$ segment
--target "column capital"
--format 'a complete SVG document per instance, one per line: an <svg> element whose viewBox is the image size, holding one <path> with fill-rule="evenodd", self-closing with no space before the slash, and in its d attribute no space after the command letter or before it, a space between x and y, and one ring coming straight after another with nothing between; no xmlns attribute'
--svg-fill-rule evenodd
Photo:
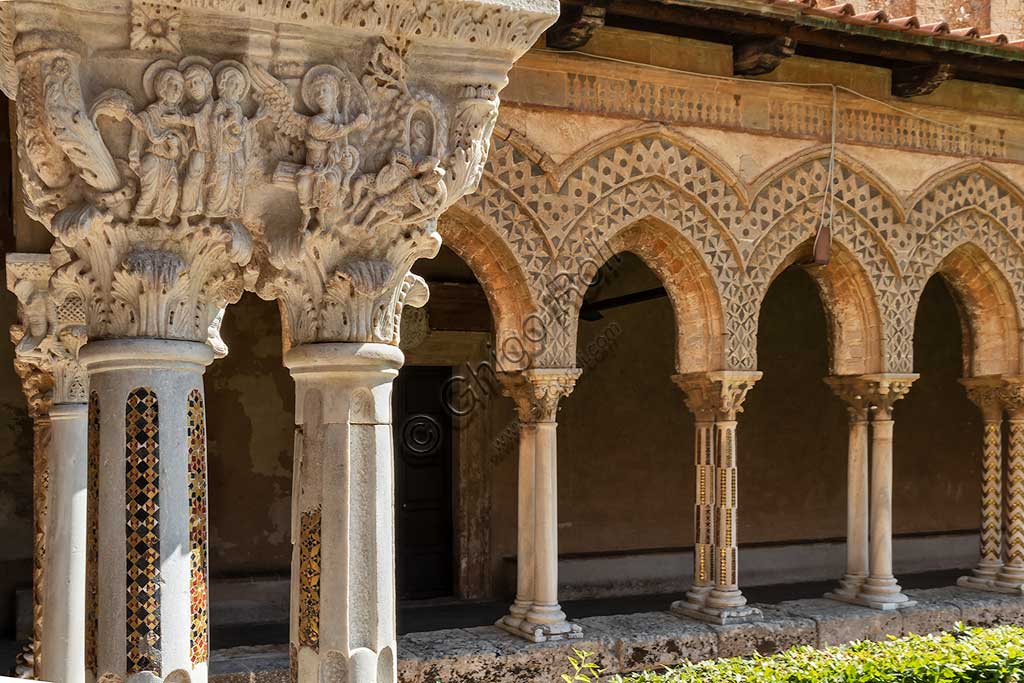
<svg viewBox="0 0 1024 683"><path fill-rule="evenodd" d="M913 383L919 376L918 374L902 373L879 373L873 374L829 377L824 380L830 385L840 398L847 402L852 412L870 409L876 410L876 418L889 419L894 404L908 393Z"/></svg>
<svg viewBox="0 0 1024 683"><path fill-rule="evenodd" d="M50 375L52 388L51 401L56 404L84 404L87 400L88 377L77 359L79 350L86 340L84 312L79 306L55 305L49 295L48 284L53 270L49 255L12 253L6 256L7 288L17 296L20 322L11 328L11 338L15 346L16 357L21 364L35 367L40 372Z"/></svg>
<svg viewBox="0 0 1024 683"><path fill-rule="evenodd" d="M684 392L687 406L698 419L709 421L714 419L723 420L735 420L738 413L743 412L743 403L749 391L762 376L760 371L714 371L673 375L672 379Z"/></svg>
<svg viewBox="0 0 1024 683"><path fill-rule="evenodd" d="M965 387L968 398L979 408L985 421L990 422L1000 420L1002 416L1007 383L1002 376L997 375L963 378L958 381Z"/></svg>
<svg viewBox="0 0 1024 683"><path fill-rule="evenodd" d="M232 0L164 0L101 5L70 1L14 0L3 3L4 30L0 32L0 82L17 101L19 156L27 211L56 237L52 291L57 303L74 299L86 312L89 338L150 337L206 342L224 307L248 289L283 303L284 331L290 344L325 342L397 343L402 306L426 303L426 283L408 271L415 260L436 254L440 243L435 221L447 207L475 188L481 177L509 68L557 16L556 0L521 0L357 3L327 0L315 4Z"/></svg>
<svg viewBox="0 0 1024 683"><path fill-rule="evenodd" d="M1002 398L1003 407L1008 414L1011 420L1019 421L1024 420L1024 376L1014 375L1010 376L1002 376L1003 383Z"/></svg>
<svg viewBox="0 0 1024 683"><path fill-rule="evenodd" d="M521 372L497 373L502 385L503 394L513 399L516 405L518 419L522 423L555 422L559 400L569 395L573 390L582 370L573 368L565 369L544 369L529 369Z"/></svg>

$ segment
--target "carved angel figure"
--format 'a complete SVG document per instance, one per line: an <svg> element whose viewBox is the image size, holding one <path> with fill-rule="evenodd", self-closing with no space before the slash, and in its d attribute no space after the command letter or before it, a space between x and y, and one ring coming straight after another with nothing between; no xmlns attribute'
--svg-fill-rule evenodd
<svg viewBox="0 0 1024 683"><path fill-rule="evenodd" d="M319 214L336 206L349 192L352 179L359 167L359 151L348 142L350 134L368 127L371 118L364 112L352 119L348 111L351 94L351 83L342 70L329 64L310 68L303 78L301 90L303 102L309 110L317 112L310 117L294 112L292 99L286 86L259 66L250 67L255 86L261 94L262 110L272 117L285 134L305 143L306 151L305 165L297 169L279 167L275 180L292 175L303 215L303 230L309 228L314 208Z"/></svg>

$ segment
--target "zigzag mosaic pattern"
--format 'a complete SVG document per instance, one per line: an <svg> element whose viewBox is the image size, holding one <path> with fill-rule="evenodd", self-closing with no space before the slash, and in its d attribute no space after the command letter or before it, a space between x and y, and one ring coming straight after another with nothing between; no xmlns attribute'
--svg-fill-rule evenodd
<svg viewBox="0 0 1024 683"><path fill-rule="evenodd" d="M300 559L298 627L300 644L317 650L319 645L320 589L321 565L321 508L319 507L302 512L300 527Z"/></svg>
<svg viewBox="0 0 1024 683"><path fill-rule="evenodd" d="M159 527L160 497L159 410L156 393L147 387L133 389L128 397L126 407L126 622L127 651L126 662L126 675L150 671L161 677L160 644L161 637L160 606L161 583L160 560L160 531Z"/></svg>

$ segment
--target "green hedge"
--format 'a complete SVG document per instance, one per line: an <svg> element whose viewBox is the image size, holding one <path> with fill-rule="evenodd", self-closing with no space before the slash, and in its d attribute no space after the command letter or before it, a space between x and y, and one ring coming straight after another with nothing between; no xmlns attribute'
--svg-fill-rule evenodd
<svg viewBox="0 0 1024 683"><path fill-rule="evenodd" d="M617 683L950 683L1024 683L1024 628L1012 626L964 629L959 625L954 632L925 636L913 635L881 642L864 641L820 650L809 647L799 647L768 657L737 658L686 664L658 672L646 672L612 679ZM578 680L586 678L587 671L578 671L579 679L572 675L566 678Z"/></svg>

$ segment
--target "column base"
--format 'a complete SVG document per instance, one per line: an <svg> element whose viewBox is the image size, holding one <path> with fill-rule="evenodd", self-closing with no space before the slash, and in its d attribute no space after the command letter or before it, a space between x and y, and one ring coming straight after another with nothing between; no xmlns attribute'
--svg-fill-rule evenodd
<svg viewBox="0 0 1024 683"><path fill-rule="evenodd" d="M1024 568L1020 567L1012 567L1004 566L993 581L993 588L998 592L1014 594L1024 594Z"/></svg>
<svg viewBox="0 0 1024 683"><path fill-rule="evenodd" d="M719 608L706 606L694 609L690 604L683 601L678 601L672 604L671 610L673 614L690 618L718 625L726 625L756 622L763 620L763 614L761 610L749 605Z"/></svg>
<svg viewBox="0 0 1024 683"><path fill-rule="evenodd" d="M578 639L583 637L582 627L572 622L564 621L548 624L537 624L524 620L514 623L517 618L507 615L494 624L495 626L511 634L535 643L573 639Z"/></svg>
<svg viewBox="0 0 1024 683"><path fill-rule="evenodd" d="M850 597L836 593L830 598L865 607L886 611L906 608L918 604L903 593L895 578L877 578L867 577L856 596Z"/></svg>
<svg viewBox="0 0 1024 683"><path fill-rule="evenodd" d="M863 575L847 573L839 582L838 587L824 594L824 598L842 601L849 601L858 595L867 577Z"/></svg>
<svg viewBox="0 0 1024 683"><path fill-rule="evenodd" d="M994 579L984 579L974 576L962 576L957 581L957 586L971 590L999 593L1003 594L1024 595L1024 582L1016 584L999 582Z"/></svg>
<svg viewBox="0 0 1024 683"><path fill-rule="evenodd" d="M509 613L505 615L495 622L495 626L511 632L517 632L520 626L525 620L526 615L532 603L520 603L518 601L509 607Z"/></svg>

